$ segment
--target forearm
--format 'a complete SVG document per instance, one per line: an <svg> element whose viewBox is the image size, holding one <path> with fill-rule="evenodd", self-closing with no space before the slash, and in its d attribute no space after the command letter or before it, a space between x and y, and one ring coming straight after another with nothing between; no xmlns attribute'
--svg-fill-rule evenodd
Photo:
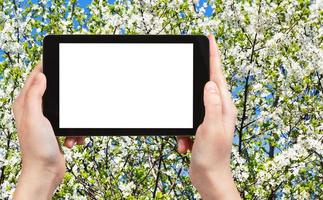
<svg viewBox="0 0 323 200"><path fill-rule="evenodd" d="M17 187L14 193L14 199L17 200L23 199L24 200L38 200L51 199L51 198L56 187L57 183L55 175L49 172L39 171L22 171L21 175L20 175L18 180Z"/></svg>

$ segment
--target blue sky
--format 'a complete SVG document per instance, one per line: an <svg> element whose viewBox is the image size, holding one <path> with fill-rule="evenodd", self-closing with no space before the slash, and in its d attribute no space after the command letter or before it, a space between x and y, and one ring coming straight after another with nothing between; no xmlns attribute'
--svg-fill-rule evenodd
<svg viewBox="0 0 323 200"><path fill-rule="evenodd" d="M0 49L0 62L4 60L3 56L4 52Z"/></svg>
<svg viewBox="0 0 323 200"><path fill-rule="evenodd" d="M93 1L91 0L81 0L83 1L78 1L79 6L85 8ZM212 12L212 10L211 6L208 6L206 10L206 16L210 16ZM199 7L203 5L204 2L206 2L206 0L200 0ZM116 1L114 0L108 0L109 3L112 4Z"/></svg>

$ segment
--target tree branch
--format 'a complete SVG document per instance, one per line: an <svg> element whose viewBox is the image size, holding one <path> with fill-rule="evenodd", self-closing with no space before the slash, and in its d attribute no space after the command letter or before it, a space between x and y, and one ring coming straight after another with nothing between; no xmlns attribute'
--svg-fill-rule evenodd
<svg viewBox="0 0 323 200"><path fill-rule="evenodd" d="M153 193L153 198L157 197L156 196L156 195L158 184L159 179L160 175L160 171L163 157L163 153L164 145L163 139L161 139L161 143L160 154L158 166L157 176L155 182L155 187Z"/></svg>

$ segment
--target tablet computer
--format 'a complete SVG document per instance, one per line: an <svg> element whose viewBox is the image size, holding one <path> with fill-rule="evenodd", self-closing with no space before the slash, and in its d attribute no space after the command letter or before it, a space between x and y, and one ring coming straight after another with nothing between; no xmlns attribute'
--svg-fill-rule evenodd
<svg viewBox="0 0 323 200"><path fill-rule="evenodd" d="M209 78L209 42L207 37L199 35L49 35L44 38L43 49L43 70L47 80L47 88L43 97L43 112L50 122L56 135L60 136L81 135L188 135L194 135L204 116L203 94L204 86Z"/></svg>

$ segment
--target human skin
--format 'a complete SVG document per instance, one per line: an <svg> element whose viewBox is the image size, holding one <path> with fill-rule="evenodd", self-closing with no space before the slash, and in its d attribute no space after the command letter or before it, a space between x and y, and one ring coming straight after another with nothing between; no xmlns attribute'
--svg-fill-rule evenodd
<svg viewBox="0 0 323 200"><path fill-rule="evenodd" d="M201 195L203 199L240 199L240 196L234 183L230 167L230 161L233 138L236 120L237 111L227 87L227 84L222 72L221 61L221 54L215 42L214 38L211 34L209 37L210 47L210 80L206 85L204 91L204 95L205 115L204 120L197 130L194 142L190 137L177 137L178 143L178 151L185 154L188 150L192 151L192 155L189 173L191 181Z"/></svg>
<svg viewBox="0 0 323 200"><path fill-rule="evenodd" d="M194 143L189 137L178 137L178 151L185 154L188 150L192 150L192 158L190 168L190 176L192 184L197 188L203 199L238 199L240 198L232 177L229 163L236 117L236 110L230 96L221 69L220 53L215 43L213 36L209 36L210 44L210 80L206 85L204 91L205 117L203 122L198 128ZM42 71L42 66L39 64L33 71L26 82L24 87L15 101L13 108L16 124L22 157L22 168L14 195L14 199L50 199L55 189L61 182L64 176L66 169L64 156L58 143L50 123L44 116L42 112L42 97L46 88L46 78ZM66 137L64 145L71 149L74 144L84 144L84 137Z"/></svg>
<svg viewBox="0 0 323 200"><path fill-rule="evenodd" d="M14 199L50 199L55 188L59 185L63 178L66 169L64 156L58 143L50 123L44 116L42 112L42 97L46 88L46 77L42 72L42 68L41 64L38 64L30 75L19 95L14 102L13 109L18 135L22 157L22 168L14 195ZM83 144L83 138L78 137L67 137L65 140L65 146L72 148L74 144Z"/></svg>

